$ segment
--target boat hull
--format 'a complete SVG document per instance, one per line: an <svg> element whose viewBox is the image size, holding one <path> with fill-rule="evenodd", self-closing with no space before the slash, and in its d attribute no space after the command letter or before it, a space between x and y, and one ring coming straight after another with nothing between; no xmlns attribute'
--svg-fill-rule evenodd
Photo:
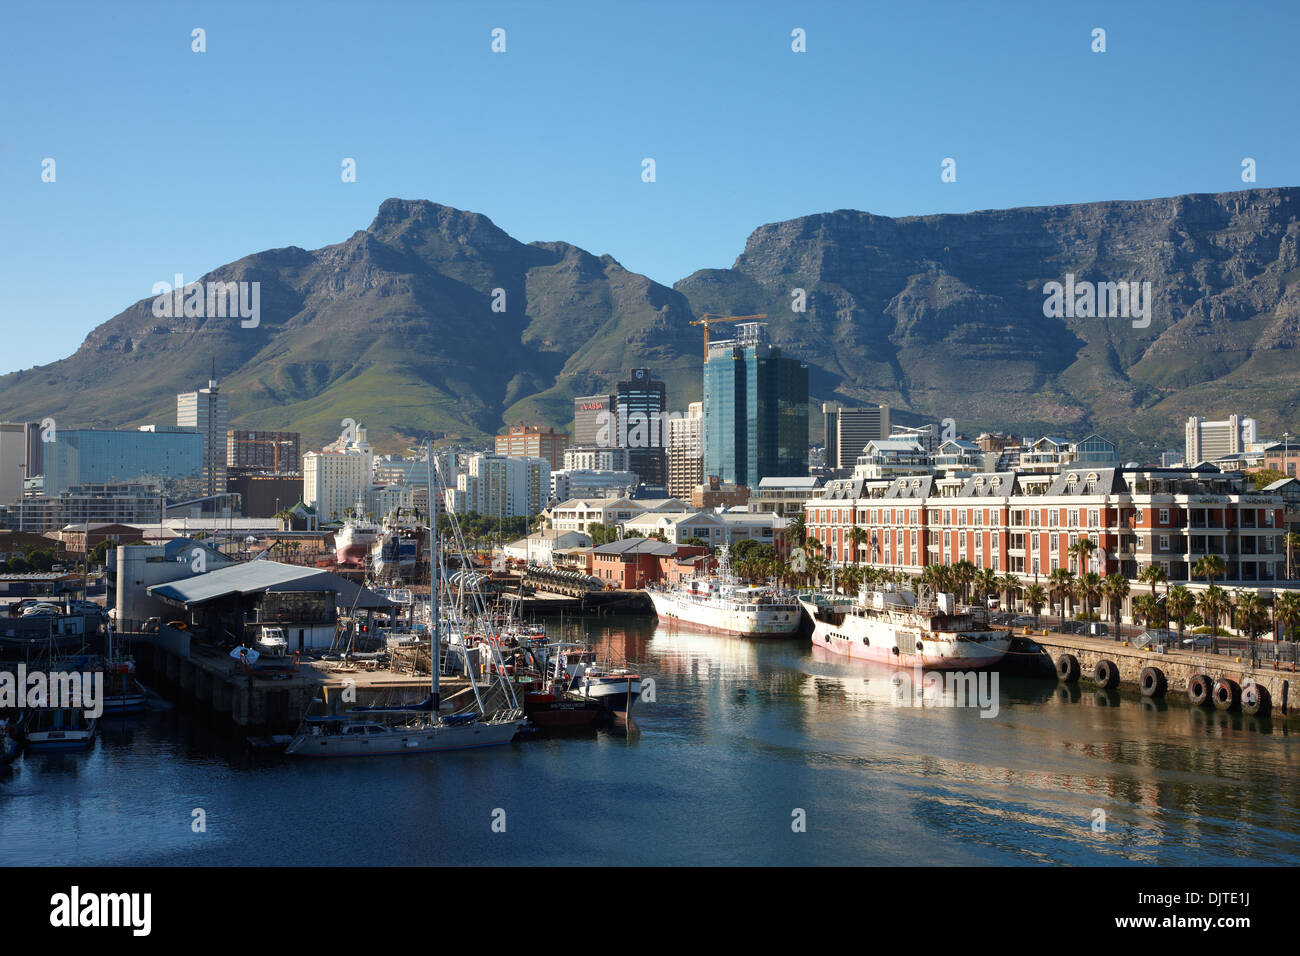
<svg viewBox="0 0 1300 956"><path fill-rule="evenodd" d="M647 591L656 613L661 621L679 623L696 629L743 637L789 638L797 634L801 621L798 609L779 606L751 611L736 611L728 608L716 607L675 596L671 592Z"/></svg>
<svg viewBox="0 0 1300 956"><path fill-rule="evenodd" d="M979 670L995 666L1003 660L1010 646L1011 638L1009 631L998 631L928 634L917 629L877 623L869 618L847 615L838 624L820 619L815 604L799 599L813 623L812 643L815 647L852 659L907 668L918 667L929 670Z"/></svg>
<svg viewBox="0 0 1300 956"><path fill-rule="evenodd" d="M330 734L297 734L285 749L286 754L307 757L355 757L425 753L472 749L508 744L526 721L506 721L501 723L475 723L463 725L441 725L434 727L399 729L374 735Z"/></svg>

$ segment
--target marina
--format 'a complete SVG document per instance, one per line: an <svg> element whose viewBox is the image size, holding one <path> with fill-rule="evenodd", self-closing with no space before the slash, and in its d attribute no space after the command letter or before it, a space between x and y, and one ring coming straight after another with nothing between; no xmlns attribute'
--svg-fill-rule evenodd
<svg viewBox="0 0 1300 956"><path fill-rule="evenodd" d="M646 617L566 622L568 640L641 663L656 679L655 701L639 701L632 722L457 755L399 760L304 761L248 746L186 708L104 719L93 747L81 753L28 754L0 774L0 853L8 863L306 864L327 856L364 864L426 865L475 859L522 865L544 857L554 864L898 864L917 862L1193 865L1210 857L1220 864L1300 864L1300 807L1278 797L1300 771L1290 723L1192 706L1176 696L1150 701L1137 693L1043 679L1003 678L997 719L983 721L974 710L948 706L899 707L894 701L893 670L824 653L799 640L753 641L658 624ZM385 810L352 815L346 827L323 829L289 823L337 814L337 795L356 789ZM192 806L207 809L210 830L198 836L188 828ZM1109 826L1103 836L1091 829L1095 808L1105 808ZM117 788L111 805L99 797L108 780L137 781ZM806 811L807 832L791 832L791 812ZM56 823L69 838L52 844L41 836ZM508 816L505 834L490 829L497 808ZM1243 841L1244 826L1260 837Z"/></svg>

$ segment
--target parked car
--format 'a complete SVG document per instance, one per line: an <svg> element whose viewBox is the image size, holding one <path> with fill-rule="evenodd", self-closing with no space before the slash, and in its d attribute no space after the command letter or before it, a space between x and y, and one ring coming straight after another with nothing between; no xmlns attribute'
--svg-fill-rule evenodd
<svg viewBox="0 0 1300 956"><path fill-rule="evenodd" d="M1034 626L1036 622L1034 617L1029 615L1021 615L1014 618L1011 622L1012 626L1019 627L1029 627Z"/></svg>
<svg viewBox="0 0 1300 956"><path fill-rule="evenodd" d="M98 613L102 614L105 610L103 606L91 601L78 600L70 602L69 607L73 613Z"/></svg>
<svg viewBox="0 0 1300 956"><path fill-rule="evenodd" d="M23 609L21 615L23 617L39 616L48 615L61 616L62 612L60 608L55 605L48 603L37 603Z"/></svg>

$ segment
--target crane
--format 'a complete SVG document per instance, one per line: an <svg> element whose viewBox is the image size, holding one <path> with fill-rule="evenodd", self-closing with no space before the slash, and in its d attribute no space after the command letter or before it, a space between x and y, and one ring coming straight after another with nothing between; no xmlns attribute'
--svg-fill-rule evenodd
<svg viewBox="0 0 1300 956"><path fill-rule="evenodd" d="M280 474L279 463L279 450L281 445L285 445L292 446L296 444L293 440L271 440L243 439L235 438L233 440L235 444L240 444L269 445L273 446L273 469L275 473Z"/></svg>
<svg viewBox="0 0 1300 956"><path fill-rule="evenodd" d="M704 329L704 357L706 362L708 358L709 338L709 325L718 322L734 322L767 318L767 314L760 314L737 316L727 316L708 313L702 313L699 318L691 321L691 325L702 325Z"/></svg>

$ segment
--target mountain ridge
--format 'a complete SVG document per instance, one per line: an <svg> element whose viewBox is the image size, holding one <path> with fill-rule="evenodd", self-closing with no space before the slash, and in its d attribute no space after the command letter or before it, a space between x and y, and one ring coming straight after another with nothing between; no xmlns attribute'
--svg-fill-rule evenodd
<svg viewBox="0 0 1300 956"><path fill-rule="evenodd" d="M368 227L314 251L290 246L253 253L211 271L198 281L260 281L262 313L256 329L227 318L154 318L150 295L95 327L71 356L48 365L0 376L0 409L6 418L115 426L173 422L175 393L206 383L211 361L230 400L231 425L299 429L308 448L334 437L342 417L364 422L378 447L396 451L424 434L478 442L507 423L526 420L564 426L572 419L572 397L608 387L631 367L652 367L666 380L674 409L700 397L701 335L688 321L699 313L768 314L773 341L809 363L812 400L887 401L900 421L951 418L968 434L993 426L1031 434L1038 430L1099 431L1128 446L1175 444L1187 414L1253 413L1267 432L1294 422L1300 387L1295 358L1300 329L1300 189L1279 188L893 218L855 210L824 212L757 226L729 269L700 269L668 287L562 239L520 243L485 215L419 199L385 199ZM1149 328L1122 318L1046 318L1043 287L1069 273L1084 281L1151 281L1153 306ZM802 289L807 311L791 309Z"/></svg>

